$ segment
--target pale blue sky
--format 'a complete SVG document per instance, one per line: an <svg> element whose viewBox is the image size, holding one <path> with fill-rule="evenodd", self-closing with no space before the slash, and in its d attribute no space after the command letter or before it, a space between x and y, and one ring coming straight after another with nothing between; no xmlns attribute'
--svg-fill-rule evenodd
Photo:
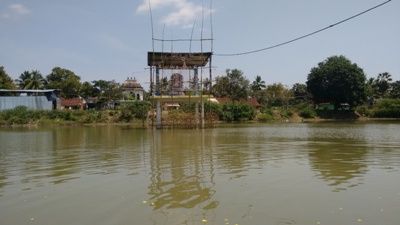
<svg viewBox="0 0 400 225"><path fill-rule="evenodd" d="M87 81L98 79L122 81L129 76L134 76L146 86L149 71L145 71L147 51L151 50L151 34L149 14L144 0L121 0L117 1L105 0L0 0L0 63L13 78L17 78L24 70L36 69L47 75L53 67L58 66L70 69ZM381 72L390 72L395 80L400 80L400 0L393 0L388 4L369 13L319 34L273 50L250 55L235 57L214 57L214 75L223 74L226 68L240 68L251 81L258 74L268 83L279 82L289 85L298 82L305 82L310 69L329 56L342 54L363 68L368 77L374 77ZM214 0L213 14L214 36L214 50L217 54L251 50L268 46L294 38L321 28L378 4L385 0L250 0ZM165 27L164 38L190 38L191 28L196 18L194 37L200 38L201 8L202 0L151 0L153 7L155 36L161 37L164 23ZM210 37L209 0L204 0L205 10L204 37ZM174 50L187 51L189 47L187 43L173 45ZM165 44L165 51L172 49L170 44ZM193 44L193 50L199 50L199 45ZM156 50L161 50L161 46L156 44ZM205 51L210 46L204 45Z"/></svg>

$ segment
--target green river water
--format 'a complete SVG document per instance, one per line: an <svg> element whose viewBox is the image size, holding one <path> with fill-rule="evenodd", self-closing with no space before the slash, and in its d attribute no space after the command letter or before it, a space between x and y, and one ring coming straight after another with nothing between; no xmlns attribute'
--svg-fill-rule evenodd
<svg viewBox="0 0 400 225"><path fill-rule="evenodd" d="M204 224L239 225L267 225L314 224L343 225L355 224L382 225L400 225L400 123L317 123L304 124L232 125L213 129L197 130L176 129L172 130L135 129L117 126L41 128L37 129L0 129L0 225L36 224L47 225L180 225Z"/></svg>

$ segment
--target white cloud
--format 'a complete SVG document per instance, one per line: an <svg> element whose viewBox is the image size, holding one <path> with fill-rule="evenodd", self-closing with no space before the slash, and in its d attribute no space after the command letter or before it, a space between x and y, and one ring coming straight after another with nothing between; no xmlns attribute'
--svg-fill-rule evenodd
<svg viewBox="0 0 400 225"><path fill-rule="evenodd" d="M171 26L181 26L186 27L192 24L196 18L200 18L203 10L205 16L209 15L212 11L206 7L203 8L201 4L197 4L189 1L190 0L147 0L143 0L142 5L141 3L135 11L139 13L149 11L149 1L150 1L151 5L153 11L160 8L167 8L168 14L161 18L161 23Z"/></svg>
<svg viewBox="0 0 400 225"><path fill-rule="evenodd" d="M27 7L21 4L12 4L8 7L10 11L11 12L15 14L23 15L28 14L31 12Z"/></svg>
<svg viewBox="0 0 400 225"><path fill-rule="evenodd" d="M31 10L30 10L25 6L21 4L11 4L3 11L4 12L0 14L2 18L7 19L18 18L18 17L26 15L31 13Z"/></svg>

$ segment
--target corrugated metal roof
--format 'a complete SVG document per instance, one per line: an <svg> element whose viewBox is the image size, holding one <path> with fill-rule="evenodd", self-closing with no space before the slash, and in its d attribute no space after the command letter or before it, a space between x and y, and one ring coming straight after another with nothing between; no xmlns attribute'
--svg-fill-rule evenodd
<svg viewBox="0 0 400 225"><path fill-rule="evenodd" d="M53 89L37 90L16 90L4 89L0 89L0 92L18 93L44 93L57 91L57 89Z"/></svg>

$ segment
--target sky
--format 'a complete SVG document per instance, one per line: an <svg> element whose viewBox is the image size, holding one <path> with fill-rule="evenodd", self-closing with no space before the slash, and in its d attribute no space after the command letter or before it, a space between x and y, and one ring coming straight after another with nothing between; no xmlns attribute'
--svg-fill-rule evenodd
<svg viewBox="0 0 400 225"><path fill-rule="evenodd" d="M89 81L102 79L122 82L128 77L134 77L147 88L149 80L149 72L147 68L147 52L152 50L152 31L148 4L148 0L66 0L0 0L0 63L14 80L25 70L38 70L44 75L48 75L53 67L58 66L72 70L84 81ZM233 53L263 48L298 37L334 23L385 1L381 0L252 0L213 0L211 8L209 0L150 0L153 15L154 37L167 39L190 38L193 28L193 39L213 37L213 53ZM251 82L258 74L269 84L280 82L289 86L297 82L304 83L310 70L320 62L333 55L344 55L362 68L368 77L374 77L383 72L389 72L395 81L400 79L400 0L393 0L386 5L343 24L318 34L284 46L267 51L243 56L231 57L213 56L213 75L224 75L226 69L240 69ZM155 51L189 51L189 43L155 42ZM192 42L192 51L201 51L200 42ZM203 51L211 51L210 41L203 43Z"/></svg>

